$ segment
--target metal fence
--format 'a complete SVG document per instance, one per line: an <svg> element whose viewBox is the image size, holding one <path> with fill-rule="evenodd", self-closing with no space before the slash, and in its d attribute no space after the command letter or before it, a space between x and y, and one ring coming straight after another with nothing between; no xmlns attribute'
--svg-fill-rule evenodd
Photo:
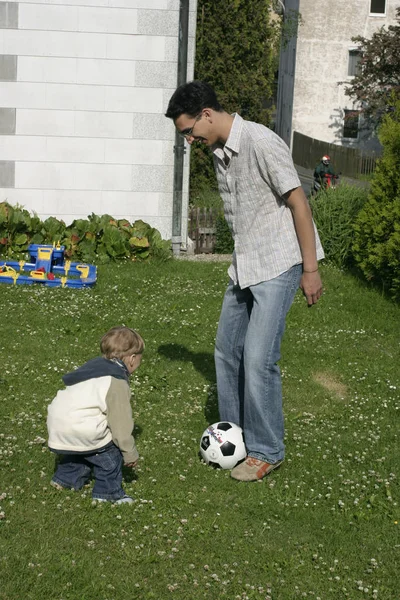
<svg viewBox="0 0 400 600"><path fill-rule="evenodd" d="M293 160L296 165L313 170L319 162L324 154L328 154L334 167L336 172L340 172L347 177L357 178L361 175L367 175L374 172L378 156L374 153L367 154L355 148L351 148L328 143L309 137L294 131L293 142Z"/></svg>
<svg viewBox="0 0 400 600"><path fill-rule="evenodd" d="M194 243L194 250L196 254L205 253L212 253L214 249L216 238L215 220L219 211L214 208L194 208L194 207L189 210L188 225L188 234L190 238Z"/></svg>

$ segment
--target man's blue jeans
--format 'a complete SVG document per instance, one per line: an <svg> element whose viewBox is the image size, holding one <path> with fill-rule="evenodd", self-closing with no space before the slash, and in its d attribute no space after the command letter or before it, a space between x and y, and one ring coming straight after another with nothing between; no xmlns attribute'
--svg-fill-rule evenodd
<svg viewBox="0 0 400 600"><path fill-rule="evenodd" d="M301 279L302 265L296 265L274 279L241 289L231 281L225 294L217 333L215 351L219 412L221 420L234 422L243 428L247 452L250 456L273 464L284 459L284 426L280 369L277 364L280 358L281 341L284 333L286 316L290 308Z"/></svg>
<svg viewBox="0 0 400 600"><path fill-rule="evenodd" d="M92 493L93 499L102 499L111 501L115 501L123 497L125 493L122 487L122 455L118 447L112 443L94 453L82 454L78 453L72 454L63 454L52 480L64 487L79 490L90 480L92 469L95 481Z"/></svg>

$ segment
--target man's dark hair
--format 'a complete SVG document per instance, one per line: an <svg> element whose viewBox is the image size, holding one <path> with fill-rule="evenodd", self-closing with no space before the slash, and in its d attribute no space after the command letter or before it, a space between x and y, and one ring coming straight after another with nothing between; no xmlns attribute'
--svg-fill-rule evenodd
<svg viewBox="0 0 400 600"><path fill-rule="evenodd" d="M192 117L197 116L205 108L210 108L221 113L223 110L217 99L216 93L210 85L202 81L196 80L181 85L176 89L169 102L165 116L174 120L178 118L181 114L186 114Z"/></svg>

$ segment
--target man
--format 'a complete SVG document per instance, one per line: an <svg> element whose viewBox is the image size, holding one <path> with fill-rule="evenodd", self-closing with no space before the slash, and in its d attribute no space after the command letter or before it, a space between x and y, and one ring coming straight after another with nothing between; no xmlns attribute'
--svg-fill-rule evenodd
<svg viewBox="0 0 400 600"><path fill-rule="evenodd" d="M320 163L316 167L314 171L314 183L313 190L317 192L321 187L326 187L329 180L338 179L331 164L330 158L328 155L324 155L321 159Z"/></svg>
<svg viewBox="0 0 400 600"><path fill-rule="evenodd" d="M191 145L195 140L212 148L219 189L224 203L225 217L232 231L235 248L228 273L231 278L224 298L216 339L215 358L220 419L240 424L243 428L247 452L247 458L230 472L234 479L245 481L258 481L281 464L284 458L284 431L280 369L277 365L286 316L300 284L309 306L315 304L323 292L317 261L323 257L323 251L313 223L307 199L302 189L288 148L278 136L262 125L244 120L238 114L230 115L222 109L212 88L204 82L192 81L179 87L170 99L166 115Z"/></svg>

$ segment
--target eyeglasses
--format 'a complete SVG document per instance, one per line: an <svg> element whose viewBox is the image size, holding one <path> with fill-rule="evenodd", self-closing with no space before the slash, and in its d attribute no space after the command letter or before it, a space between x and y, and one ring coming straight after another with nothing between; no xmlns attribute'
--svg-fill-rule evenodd
<svg viewBox="0 0 400 600"><path fill-rule="evenodd" d="M193 131L196 124L201 118L202 116L202 112L197 115L191 128L180 131L177 133L185 138L187 138L193 136Z"/></svg>

